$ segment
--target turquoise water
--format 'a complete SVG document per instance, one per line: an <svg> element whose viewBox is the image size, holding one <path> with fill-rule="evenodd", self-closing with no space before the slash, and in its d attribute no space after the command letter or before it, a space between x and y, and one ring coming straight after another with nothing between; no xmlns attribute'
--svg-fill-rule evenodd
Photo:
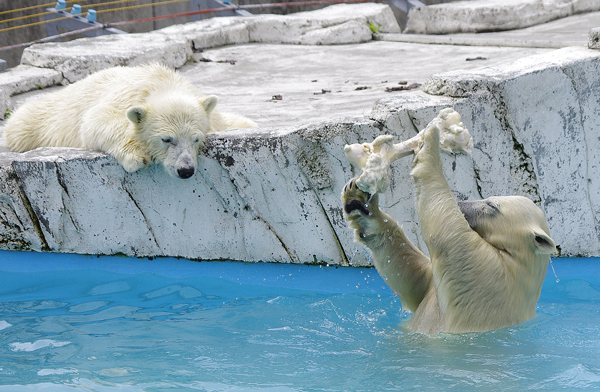
<svg viewBox="0 0 600 392"><path fill-rule="evenodd" d="M600 389L600 259L556 259L544 285L536 319L524 324L491 332L431 337L403 332L400 324L410 317L374 270L312 266L203 262L169 259L141 260L125 258L7 252L0 253L0 391L323 391L472 390L499 391Z"/></svg>

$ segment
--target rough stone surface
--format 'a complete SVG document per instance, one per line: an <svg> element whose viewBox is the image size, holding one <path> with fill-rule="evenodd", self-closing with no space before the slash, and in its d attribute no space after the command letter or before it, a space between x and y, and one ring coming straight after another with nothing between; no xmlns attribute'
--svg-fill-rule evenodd
<svg viewBox="0 0 600 392"><path fill-rule="evenodd" d="M170 36L178 36L193 42L195 49L203 49L228 45L250 42L249 32L247 26L243 22L244 17L221 17L217 18L212 18L185 24L172 26L156 31L156 33L163 34Z"/></svg>
<svg viewBox="0 0 600 392"><path fill-rule="evenodd" d="M596 11L600 10L600 0L477 0L473 1L463 1L420 7L415 7L410 9L405 33L420 34L447 34L518 29L539 24L578 13Z"/></svg>
<svg viewBox="0 0 600 392"><path fill-rule="evenodd" d="M588 45L589 49L600 49L600 27L590 29L588 41Z"/></svg>
<svg viewBox="0 0 600 392"><path fill-rule="evenodd" d="M341 188L355 173L342 154L344 144L373 140L379 134L388 133L403 141L424 127L442 108L455 107L476 142L472 156L443 154L444 171L457 200L512 194L524 195L535 201L546 213L552 235L564 255L600 255L600 229L596 218L600 213L600 141L600 53L584 48L570 48L522 59L514 64L439 75L426 84L426 92L416 91L380 100L366 118L353 118L284 129L268 128L223 133L209 137L206 151L200 156L200 173L186 181L170 178L159 166L128 175L114 159L97 152L68 149L41 149L24 154L2 153L0 171L3 182L0 224L5 228L0 241L2 248L145 256L180 256L195 259L229 259L251 261L351 263L358 266L370 263L364 251L353 243L352 233L343 222L340 199ZM410 178L410 158L394 163L392 184L381 200L382 207L403 224L410 239L423 248L413 204L414 196Z"/></svg>
<svg viewBox="0 0 600 392"><path fill-rule="evenodd" d="M444 67L457 59L449 53L461 52L460 59L475 57L464 48L405 46L401 51L410 55L400 56L383 42L342 47L325 55L308 46L289 61L298 74L283 70L264 75L254 66L256 75L238 75L228 89L214 92L225 98L251 94L241 87L272 76L285 92L283 101L268 99L282 90L253 89L249 115L268 105L278 105L286 118L297 116L286 103L302 106L301 118L269 128L276 121L264 121L262 129L213 134L199 158L200 171L188 181L172 179L159 166L129 174L113 158L94 151L45 148L22 154L0 151L0 248L136 256L181 256L193 259L227 259L251 261L350 263L354 265L369 265L367 253L353 242L353 234L343 221L339 194L345 184L355 173L343 154L343 145L372 140L381 133L393 134L398 142L414 135L444 108L455 107L475 140L473 156L443 154L444 172L457 199L470 199L498 195L517 194L529 196L546 212L552 235L564 255L600 256L600 180L600 140L600 52L582 47L546 51L514 61L489 48L476 50L496 60L484 63L492 66L435 75L418 91L403 92L378 101L365 117L335 118L330 113L361 113L355 106L348 112L335 111L324 100L330 97L337 106L355 104L368 109L387 79L397 85L396 73L417 67L412 63L394 63L382 53L426 64L448 57ZM74 41L70 57L57 57L55 45L50 49L30 48L50 60L39 67L50 67L74 80L100 67L143 62L146 55L144 43L158 42L151 48L162 55L164 42L177 42L186 57L200 41L196 23L180 26L177 33L156 33L132 40L143 47L116 47L103 37L97 51L82 49L87 40ZM394 163L391 187L381 198L382 207L403 224L409 238L425 250L414 209L414 194L410 178L411 160L407 158ZM260 44L202 53L214 62L185 65L181 72L199 85L233 77L226 66L245 71L245 62L265 64ZM320 76L320 81L305 80L310 87L302 96L292 94L299 86L286 80L308 78L300 73L355 57L363 46L362 58L374 58L377 63L365 62L364 69L378 69L384 64L394 75L373 72L367 89L356 91L365 84L347 76L346 68L357 68L350 60ZM223 42L234 43L237 35L250 37L251 30L238 27L212 31ZM209 25L236 25L235 18L207 20ZM314 31L329 31L354 21L350 19ZM12 93L0 89L0 104ZM335 87L315 96L316 88ZM428 76L412 73L419 83ZM32 82L14 84L28 90ZM306 69L296 64L311 59ZM235 66L223 60L239 59ZM423 57L419 51L429 52L432 58ZM325 56L325 64L313 60ZM90 62L96 58L102 62L97 66Z"/></svg>
<svg viewBox="0 0 600 392"><path fill-rule="evenodd" d="M3 90L0 90L0 119L6 118L5 117L5 115L10 104L11 103L10 96L7 91Z"/></svg>
<svg viewBox="0 0 600 392"><path fill-rule="evenodd" d="M369 27L370 23L381 28L381 32L396 33L400 31L389 5L368 3L355 5L341 4L319 10L288 15L263 15L247 17L232 17L214 18L182 25L175 25L152 33L140 34L120 34L80 39L63 43L49 43L31 46L24 51L22 59L23 65L52 69L61 73L66 80L72 83L94 72L113 66L138 65L152 61L163 63L174 68L179 68L189 60L194 50L232 44L255 42L263 42L317 45L359 43L371 40L373 35Z"/></svg>
<svg viewBox="0 0 600 392"><path fill-rule="evenodd" d="M148 33L144 34L119 34L80 39L62 43L49 43L30 46L24 51L21 64L44 68L49 68L59 72L71 83L81 79L90 74L109 67L144 64L152 61L162 63L174 68L181 67L188 59L192 52L188 41L179 37L171 37L163 34Z"/></svg>
<svg viewBox="0 0 600 392"><path fill-rule="evenodd" d="M165 28L156 32L172 36L181 36L193 42L194 48L199 49L208 48L231 44L236 44L252 42L315 45L344 44L366 42L371 40L373 34L369 26L371 23L383 32L390 33L399 33L400 29L389 6L382 4L367 3L363 4L339 4L318 10L285 15L265 15L246 17L238 17L216 18Z"/></svg>
<svg viewBox="0 0 600 392"><path fill-rule="evenodd" d="M2 73L2 78L0 78L0 89L10 95L18 94L55 85L62 81L62 73L52 69L40 68L24 65L18 65L20 66L13 67Z"/></svg>
<svg viewBox="0 0 600 392"><path fill-rule="evenodd" d="M10 68L1 74L0 83L0 118L4 118L6 110L10 108L10 101L9 97L14 94L18 94L55 85L62 81L62 74L56 70L33 67L25 65L18 65L20 66Z"/></svg>
<svg viewBox="0 0 600 392"><path fill-rule="evenodd" d="M12 179L13 186L2 192L3 212L0 224L12 230L4 230L0 242L3 248L45 250L64 252L112 254L121 253L133 256L180 256L195 259L229 259L250 261L313 262L339 263L345 257L336 234L345 227L338 200L345 177L344 166L331 164L330 157L335 157L334 163L343 160L343 153L332 139L355 138L367 130L375 137L377 130L371 125L354 120L346 124L323 125L293 131L268 131L229 133L224 137L210 138L206 155L200 157L200 172L189 181L173 181L159 166L133 174L126 173L112 158L99 153L84 150L47 148L24 154L4 153L0 176Z"/></svg>

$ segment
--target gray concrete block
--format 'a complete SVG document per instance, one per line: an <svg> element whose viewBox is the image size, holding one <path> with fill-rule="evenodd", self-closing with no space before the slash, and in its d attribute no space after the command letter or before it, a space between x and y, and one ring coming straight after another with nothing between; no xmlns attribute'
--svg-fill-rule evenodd
<svg viewBox="0 0 600 392"><path fill-rule="evenodd" d="M590 30L589 34L588 43L588 48L591 49L600 49L600 27L598 27Z"/></svg>
<svg viewBox="0 0 600 392"><path fill-rule="evenodd" d="M144 34L119 34L80 39L62 43L49 43L30 46L24 51L21 64L44 68L49 68L59 72L71 83L81 79L92 73L108 67L144 64L150 62L159 62L174 68L181 67L191 55L192 49L188 41L180 37L171 37L163 34L148 33Z"/></svg>
<svg viewBox="0 0 600 392"><path fill-rule="evenodd" d="M578 13L596 11L600 10L600 0L547 0L543 1L535 0L476 0L474 1L462 1L433 5L425 7L415 7L410 9L405 33L420 34L446 34L493 31L518 29L543 23Z"/></svg>
<svg viewBox="0 0 600 392"><path fill-rule="evenodd" d="M61 72L51 69L34 67L26 65L21 65L8 69L6 72L2 73L2 78L0 78L0 90L10 95L19 94L34 90L52 86L62 81L63 78Z"/></svg>
<svg viewBox="0 0 600 392"><path fill-rule="evenodd" d="M286 15L265 15L246 17L234 17L203 20L178 26L172 26L156 32L161 34L185 37L193 42L196 49L210 48L218 46L251 42L314 45L345 44L366 42L371 40L373 34L370 28L370 23L382 32L395 33L401 32L389 6L382 4L367 3L365 4L341 4L332 6L319 10Z"/></svg>

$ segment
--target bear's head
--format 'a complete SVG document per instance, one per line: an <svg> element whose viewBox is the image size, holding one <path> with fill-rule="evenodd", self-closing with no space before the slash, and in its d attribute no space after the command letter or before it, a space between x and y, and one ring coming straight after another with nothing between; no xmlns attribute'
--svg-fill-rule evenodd
<svg viewBox="0 0 600 392"><path fill-rule="evenodd" d="M556 246L549 234L549 230L544 213L530 199L520 196L502 196L498 197L492 197L482 200L457 202L470 227L476 232L487 242L496 248L506 252L518 260L529 260L538 255L549 255L556 252Z"/></svg>
<svg viewBox="0 0 600 392"><path fill-rule="evenodd" d="M186 179L192 177L197 168L199 149L204 146L206 135L210 129L210 116L218 101L217 96L210 96L199 98L183 94L170 94L166 96L162 95L153 100L148 100L142 105L132 107L127 110L126 114L129 120L134 124L139 142L143 144L154 161L162 163L168 174L176 178Z"/></svg>

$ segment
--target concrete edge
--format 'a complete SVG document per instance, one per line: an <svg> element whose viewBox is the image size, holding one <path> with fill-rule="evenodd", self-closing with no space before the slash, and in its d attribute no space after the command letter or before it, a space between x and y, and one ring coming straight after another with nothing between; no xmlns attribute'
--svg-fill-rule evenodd
<svg viewBox="0 0 600 392"><path fill-rule="evenodd" d="M379 33L374 35L374 40L423 44L453 45L462 46L485 46L508 47L537 48L559 49L564 47L577 46L583 46L589 43L585 41L560 41L538 40L516 39L496 38L483 36L469 35L440 35L410 34Z"/></svg>

